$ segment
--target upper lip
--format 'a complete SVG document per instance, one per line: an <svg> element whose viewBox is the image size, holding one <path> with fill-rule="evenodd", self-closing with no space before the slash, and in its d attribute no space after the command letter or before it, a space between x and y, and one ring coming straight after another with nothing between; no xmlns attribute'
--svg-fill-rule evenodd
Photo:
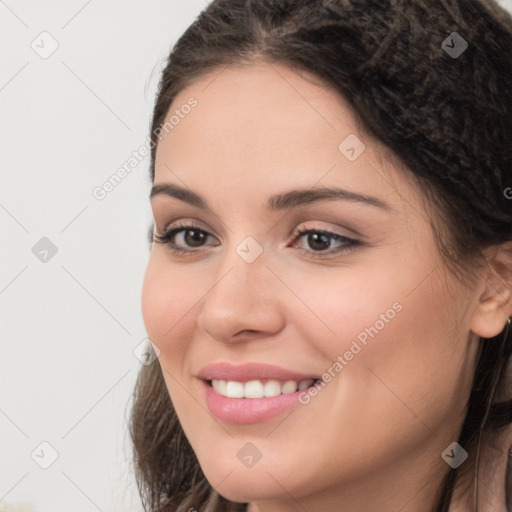
<svg viewBox="0 0 512 512"><path fill-rule="evenodd" d="M234 365L228 362L218 362L204 366L196 377L205 380L220 380L244 382L254 380L273 379L283 381L293 380L298 382L311 379L315 380L321 378L318 375L301 373L285 369L281 367L273 365L257 363L247 363L238 365Z"/></svg>

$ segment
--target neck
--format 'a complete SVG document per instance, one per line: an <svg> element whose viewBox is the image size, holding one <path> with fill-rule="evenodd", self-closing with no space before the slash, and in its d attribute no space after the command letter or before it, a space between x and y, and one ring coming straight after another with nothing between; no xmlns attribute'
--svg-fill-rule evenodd
<svg viewBox="0 0 512 512"><path fill-rule="evenodd" d="M510 508L510 502L507 507L506 487L507 473L507 468L510 463L510 449L512 445L512 425L499 434L483 441L480 450L480 458L478 472L476 480L473 472L457 480L455 486L452 502L449 512L464 512L478 510L485 510L491 512L507 512Z"/></svg>

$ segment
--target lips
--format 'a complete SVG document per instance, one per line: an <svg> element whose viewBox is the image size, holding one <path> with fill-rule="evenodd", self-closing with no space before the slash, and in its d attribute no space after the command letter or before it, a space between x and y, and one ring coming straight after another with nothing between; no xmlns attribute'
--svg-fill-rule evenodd
<svg viewBox="0 0 512 512"><path fill-rule="evenodd" d="M203 398L209 411L219 420L227 423L242 424L249 424L263 422L285 413L291 409L299 405L299 394L320 379L316 374L298 372L267 364L249 363L238 365L234 365L224 362L220 362L205 366L197 376Z"/></svg>

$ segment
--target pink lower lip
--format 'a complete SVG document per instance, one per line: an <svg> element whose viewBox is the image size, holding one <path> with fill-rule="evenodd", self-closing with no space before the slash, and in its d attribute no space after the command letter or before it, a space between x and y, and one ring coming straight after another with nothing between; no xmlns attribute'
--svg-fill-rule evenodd
<svg viewBox="0 0 512 512"><path fill-rule="evenodd" d="M282 394L274 397L252 398L228 398L218 393L205 381L201 379L201 385L204 391L208 409L219 420L227 423L244 424L249 424L261 422L277 416L291 409L299 404L298 396L301 391L289 394Z"/></svg>

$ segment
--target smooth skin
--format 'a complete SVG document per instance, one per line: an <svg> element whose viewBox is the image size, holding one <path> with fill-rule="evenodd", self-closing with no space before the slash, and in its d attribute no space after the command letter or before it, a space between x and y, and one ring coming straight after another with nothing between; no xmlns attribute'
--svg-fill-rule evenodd
<svg viewBox="0 0 512 512"><path fill-rule="evenodd" d="M420 191L405 172L390 164L381 145L360 133L347 103L318 80L277 64L264 62L210 72L177 94L170 112L195 97L198 105L163 137L156 150L155 184L174 184L202 196L210 211L164 194L156 194L151 201L157 235L179 223L207 233L201 238L185 229L175 235L172 242L191 253L176 254L164 243L153 243L143 287L142 308L148 336L160 351L159 361L176 413L210 483L229 500L251 503L250 512L337 512L428 511L433 504L434 492L450 468L440 455L459 436L470 386L480 336L493 336L501 332L512 311L508 284L488 266L480 268L475 284L463 285L451 275L437 249ZM204 365L217 361L270 363L298 372L323 374L361 333L397 302L403 307L311 402L268 421L247 425L222 423L209 414L196 376ZM388 207L341 199L324 200L272 212L265 207L269 197L289 190L314 188L341 188L378 199ZM355 134L367 148L352 162L337 148L349 134ZM250 235L264 251L249 264L235 250ZM263 457L249 469L236 456L247 442L254 443ZM323 238L324 246L307 234L296 236L296 229L322 230L360 242L350 248L345 239Z"/></svg>

